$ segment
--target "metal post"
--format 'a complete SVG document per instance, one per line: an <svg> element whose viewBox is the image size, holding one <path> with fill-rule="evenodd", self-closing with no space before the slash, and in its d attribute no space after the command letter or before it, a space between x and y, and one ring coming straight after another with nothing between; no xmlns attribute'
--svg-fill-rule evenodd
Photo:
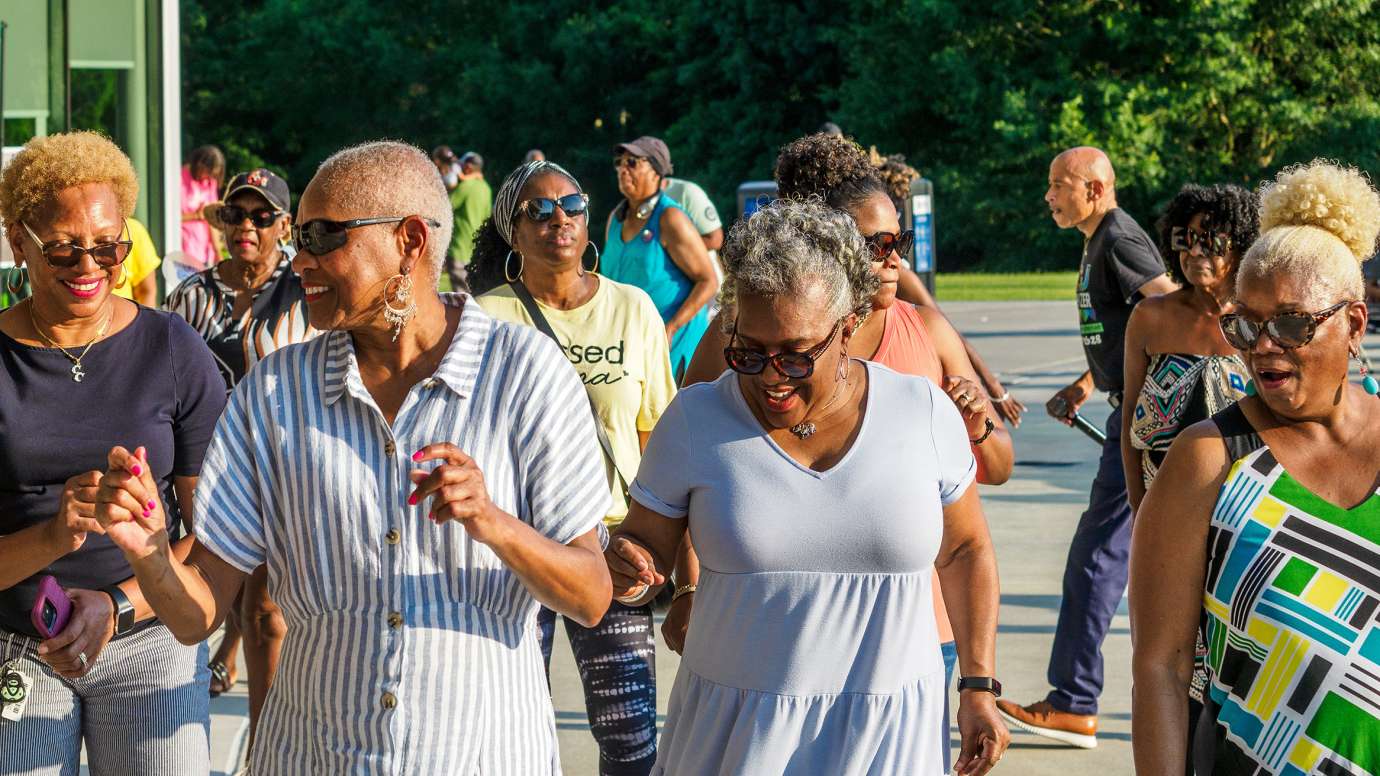
<svg viewBox="0 0 1380 776"><path fill-rule="evenodd" d="M0 148L5 145L4 93L5 73L5 33L8 25L4 21L0 20Z"/></svg>

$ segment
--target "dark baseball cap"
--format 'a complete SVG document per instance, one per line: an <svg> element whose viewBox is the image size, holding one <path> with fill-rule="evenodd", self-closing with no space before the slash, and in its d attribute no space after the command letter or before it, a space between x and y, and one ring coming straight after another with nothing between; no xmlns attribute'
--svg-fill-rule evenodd
<svg viewBox="0 0 1380 776"><path fill-rule="evenodd" d="M452 161L456 159L456 155L452 149L446 145L438 145L432 152L432 156L433 160Z"/></svg>
<svg viewBox="0 0 1380 776"><path fill-rule="evenodd" d="M276 209L286 212L290 211L290 191L285 181L274 173L264 168L259 168L236 175L227 186L223 199L227 201L240 192L246 190L251 190L259 193Z"/></svg>
<svg viewBox="0 0 1380 776"><path fill-rule="evenodd" d="M637 157L648 159L658 174L664 176L670 175L673 171L670 153L668 147L661 139L651 136L643 136L634 140L617 145L614 149L614 154L627 153Z"/></svg>

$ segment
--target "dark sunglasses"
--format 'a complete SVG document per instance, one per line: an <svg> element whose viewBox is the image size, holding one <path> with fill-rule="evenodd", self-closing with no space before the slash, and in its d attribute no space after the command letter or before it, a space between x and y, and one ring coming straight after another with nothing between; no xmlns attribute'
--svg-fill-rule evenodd
<svg viewBox="0 0 1380 776"><path fill-rule="evenodd" d="M614 158L613 162L615 167L622 167L629 170L635 169L644 158L632 156L621 156Z"/></svg>
<svg viewBox="0 0 1380 776"><path fill-rule="evenodd" d="M280 216L287 215L284 211L268 208L260 208L249 210L234 205L226 205L217 209L216 214L217 219L226 227L240 225L247 217L253 226L260 229L267 228L277 221Z"/></svg>
<svg viewBox="0 0 1380 776"><path fill-rule="evenodd" d="M1211 233L1198 231L1188 227L1174 227L1171 231L1171 249L1177 252L1187 252L1197 245L1203 245L1204 251L1210 255L1218 257L1225 256L1231 245L1230 236L1224 233Z"/></svg>
<svg viewBox="0 0 1380 776"><path fill-rule="evenodd" d="M1297 312L1280 313L1263 322L1255 322L1235 313L1222 315L1220 319L1220 326L1225 339L1234 348L1244 351L1252 350L1262 334L1267 333L1280 348L1287 350L1305 346L1314 338L1317 328L1331 316L1352 302L1344 301L1317 313Z"/></svg>
<svg viewBox="0 0 1380 776"><path fill-rule="evenodd" d="M344 221L336 221L324 219L315 219L304 224L292 226L291 236L294 249L299 252L305 252L317 256L322 256L347 244L349 230L369 225L401 222L412 216L357 218ZM428 218L421 219L433 229L441 227L439 223Z"/></svg>
<svg viewBox="0 0 1380 776"><path fill-rule="evenodd" d="M588 196L582 193L577 193L564 196L557 199L543 198L533 198L519 203L518 210L523 213L534 222L544 222L550 220L558 207L569 217L576 217L586 214L589 202Z"/></svg>
<svg viewBox="0 0 1380 776"><path fill-rule="evenodd" d="M915 235L914 230L905 230L898 233L889 233L881 232L865 237L865 242L875 261L883 261L894 250L899 257L906 258L914 245Z"/></svg>
<svg viewBox="0 0 1380 776"><path fill-rule="evenodd" d="M730 336L730 346L725 348L723 352L727 365L736 372L747 375L757 375L762 373L769 363L780 374L792 379L806 379L813 373L816 359L824 353L838 333L843 324L841 319L834 327L826 340L804 352L785 351L769 356L759 351L741 347L733 347L731 343L736 339L736 320Z"/></svg>
<svg viewBox="0 0 1380 776"><path fill-rule="evenodd" d="M37 245L48 264L54 268L69 269L79 264L84 256L90 254L100 268L109 268L120 264L128 255L132 247L132 240L121 240L105 243L100 243L88 248L63 240L44 243L30 227L21 221L24 228Z"/></svg>

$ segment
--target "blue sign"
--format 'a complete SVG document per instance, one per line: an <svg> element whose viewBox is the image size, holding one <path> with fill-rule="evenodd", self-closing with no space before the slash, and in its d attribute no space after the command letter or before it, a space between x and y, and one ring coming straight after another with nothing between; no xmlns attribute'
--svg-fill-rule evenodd
<svg viewBox="0 0 1380 776"><path fill-rule="evenodd" d="M915 233L913 264L913 270L919 274L935 271L934 263L935 251L931 196L927 194L911 195L912 228Z"/></svg>

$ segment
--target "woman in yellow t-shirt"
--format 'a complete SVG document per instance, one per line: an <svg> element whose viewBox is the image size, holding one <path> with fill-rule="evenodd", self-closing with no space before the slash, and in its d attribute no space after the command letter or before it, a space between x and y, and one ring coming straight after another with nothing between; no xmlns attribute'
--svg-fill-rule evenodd
<svg viewBox="0 0 1380 776"><path fill-rule="evenodd" d="M495 318L549 329L584 382L601 429L613 506L605 520L610 528L620 524L628 510L626 490L639 465L644 442L676 392L664 323L645 291L597 275L597 247L587 270L584 257L588 249L588 198L572 175L553 162L529 162L511 173L497 193L493 213L476 234L473 267L502 268L508 283L495 288L478 301ZM604 763L622 773L649 773L656 756L655 636L651 606L627 607L615 601L599 625L589 630L567 619L565 625L582 677L590 723ZM549 666L555 614L544 608L539 616L545 655Z"/></svg>
<svg viewBox="0 0 1380 776"><path fill-rule="evenodd" d="M157 307L157 280L156 271L162 263L146 226L133 217L126 219L129 238L133 244L124 264L125 280L114 288L114 294L148 307Z"/></svg>

